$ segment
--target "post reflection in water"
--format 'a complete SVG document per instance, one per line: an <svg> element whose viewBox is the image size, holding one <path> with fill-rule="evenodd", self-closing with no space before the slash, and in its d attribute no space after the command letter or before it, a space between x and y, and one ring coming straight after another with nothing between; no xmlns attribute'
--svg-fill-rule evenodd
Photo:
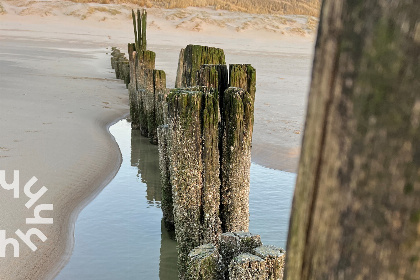
<svg viewBox="0 0 420 280"><path fill-rule="evenodd" d="M131 130L131 166L138 168L137 176L141 178L141 182L145 183L147 185L146 194L146 198L150 206L155 206L160 208L161 202L161 191L160 174L158 158L158 146L150 144L149 139L140 135L140 131L136 130Z"/></svg>
<svg viewBox="0 0 420 280"><path fill-rule="evenodd" d="M146 198L149 206L161 207L161 189L158 148L157 146L150 143L148 138L141 136L140 131L136 130L131 130L131 166L134 166L138 168L137 176L141 178L141 181L147 185L146 194ZM168 279L166 280L178 279L177 264L177 252L174 232L168 232L164 224L163 219L161 219L161 241L160 254L159 277L161 280Z"/></svg>
<svg viewBox="0 0 420 280"><path fill-rule="evenodd" d="M147 138L141 137L137 131L132 132L129 121L123 120L110 127L110 132L115 138L120 148L123 160L120 168L114 179L82 210L77 219L75 226L75 241L73 251L68 263L55 279L62 280L84 279L95 280L106 280L125 279L129 280L146 279L177 279L177 262L176 243L162 225L162 212L160 208L160 174L158 164L158 152L157 147L150 144Z"/></svg>

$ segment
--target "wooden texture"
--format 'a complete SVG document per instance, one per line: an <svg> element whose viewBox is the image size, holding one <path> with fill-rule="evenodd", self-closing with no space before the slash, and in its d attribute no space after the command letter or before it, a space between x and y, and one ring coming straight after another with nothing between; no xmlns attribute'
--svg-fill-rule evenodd
<svg viewBox="0 0 420 280"><path fill-rule="evenodd" d="M420 99L420 1L389 1L381 0L359 1L344 1L326 0L323 4L316 46L305 131L293 205L287 249L286 276L288 280L323 279L419 279L420 271Z"/></svg>

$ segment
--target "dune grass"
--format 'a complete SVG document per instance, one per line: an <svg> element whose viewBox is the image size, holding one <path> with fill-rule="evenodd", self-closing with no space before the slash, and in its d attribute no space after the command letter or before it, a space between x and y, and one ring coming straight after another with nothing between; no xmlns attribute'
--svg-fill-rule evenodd
<svg viewBox="0 0 420 280"><path fill-rule="evenodd" d="M0 3L0 15L5 14L7 13L3 6L1 2Z"/></svg>
<svg viewBox="0 0 420 280"><path fill-rule="evenodd" d="M211 6L217 9L232 11L236 11L260 14L293 14L314 16L318 17L319 15L321 0L70 0L79 3L90 3L113 4L121 4L126 3L135 4L140 6L149 8L153 7L166 8L170 9L175 8L198 7L206 7Z"/></svg>

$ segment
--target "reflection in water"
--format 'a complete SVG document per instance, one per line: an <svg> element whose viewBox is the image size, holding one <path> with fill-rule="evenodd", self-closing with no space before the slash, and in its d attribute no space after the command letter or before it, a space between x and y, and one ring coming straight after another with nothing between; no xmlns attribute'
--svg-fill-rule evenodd
<svg viewBox="0 0 420 280"><path fill-rule="evenodd" d="M175 231L169 232L167 231L164 222L162 218L161 225L162 237L161 241L160 254L160 260L159 279L164 280L178 280L178 272L176 264L177 264L177 253L175 237Z"/></svg>
<svg viewBox="0 0 420 280"><path fill-rule="evenodd" d="M149 206L155 206L160 208L161 202L161 193L160 172L158 158L158 147L155 145L151 145L148 138L141 136L140 131L136 130L131 130L131 166L138 168L137 176L141 176L141 181L147 185L146 196ZM167 232L162 218L161 223L161 238L160 255L159 278L169 280L174 279L178 279L177 265L177 253L174 232Z"/></svg>
<svg viewBox="0 0 420 280"><path fill-rule="evenodd" d="M164 228L161 231L162 212L160 208L160 175L158 163L157 147L149 144L148 139L141 136L135 132L131 133L130 124L125 119L110 127L110 131L115 138L120 148L123 159L120 169L110 184L80 213L75 226L75 240L74 249L69 262L56 279L72 280L77 279L83 280L148 279L159 279L159 274L163 275L160 279L177 279L176 241L172 240Z"/></svg>
<svg viewBox="0 0 420 280"><path fill-rule="evenodd" d="M75 240L74 251L68 264L56 278L61 280L86 279L92 280L139 279L150 279L173 280L177 279L177 260L176 243L171 235L166 230L162 221L160 181L157 146L151 145L147 138L140 136L138 131L131 131L130 124L125 119L109 128L121 150L123 161L117 175L107 187L80 213L75 226ZM276 171L252 163L251 168L250 216L250 231L260 234L264 243L285 247L293 189L296 175L292 173Z"/></svg>
<svg viewBox="0 0 420 280"><path fill-rule="evenodd" d="M136 130L131 130L131 166L138 167L138 176L141 176L141 181L147 185L146 195L149 205L155 206L160 208L161 198L160 172L159 168L158 155L158 146L149 144L149 139L140 135L140 131Z"/></svg>

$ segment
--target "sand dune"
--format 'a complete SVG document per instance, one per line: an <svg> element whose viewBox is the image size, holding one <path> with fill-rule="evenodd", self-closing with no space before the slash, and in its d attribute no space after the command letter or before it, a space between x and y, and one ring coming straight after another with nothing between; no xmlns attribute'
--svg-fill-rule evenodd
<svg viewBox="0 0 420 280"><path fill-rule="evenodd" d="M296 16L272 14L246 14L239 12L234 12L207 7L208 8L199 8L190 7L186 8L176 8L170 9L148 8L150 28L163 29L167 30L173 28L199 32L207 32L215 31L221 28L238 32L249 31L266 31L285 35L304 36L313 35L317 24L317 18L305 15ZM83 20L100 21L123 21L131 18L131 9L139 7L137 5L129 4L109 4L105 5L96 3L77 3L69 1L54 1L4 0L0 2L3 7L4 13L23 16L28 15L45 17L52 16L63 16L74 17Z"/></svg>

